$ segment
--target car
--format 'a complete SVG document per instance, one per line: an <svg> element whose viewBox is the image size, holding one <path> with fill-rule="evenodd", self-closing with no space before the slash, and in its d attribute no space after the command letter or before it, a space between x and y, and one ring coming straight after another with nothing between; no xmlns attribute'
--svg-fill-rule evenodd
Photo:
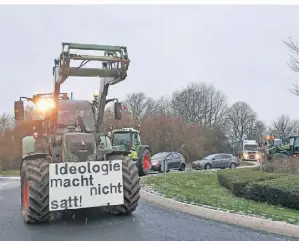
<svg viewBox="0 0 299 241"><path fill-rule="evenodd" d="M152 171L155 171L164 172L165 170L164 166L166 162L167 164L167 166L166 171L169 172L169 170L176 170L185 171L186 165L185 159L181 153L177 152L159 152L151 157L152 161Z"/></svg>
<svg viewBox="0 0 299 241"><path fill-rule="evenodd" d="M235 168L239 166L240 164L240 160L236 157L231 154L225 153L218 153L216 154L212 154L208 156L207 156L201 160L194 161L192 164L192 169L198 170L205 169L209 170L210 169L215 168L219 168L223 169L228 168Z"/></svg>

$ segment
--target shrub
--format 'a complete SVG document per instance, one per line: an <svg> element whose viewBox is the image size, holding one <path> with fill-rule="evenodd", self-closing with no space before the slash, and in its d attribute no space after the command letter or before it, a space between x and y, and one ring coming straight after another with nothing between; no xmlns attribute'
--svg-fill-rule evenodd
<svg viewBox="0 0 299 241"><path fill-rule="evenodd" d="M247 186L247 191L244 196L246 198L262 202L266 202L271 204L284 206L289 208L298 209L299 211L299 175L290 174L289 175L280 177L276 179L268 180L261 182L253 182Z"/></svg>
<svg viewBox="0 0 299 241"><path fill-rule="evenodd" d="M270 162L268 162L264 163L262 167L263 171L268 172L290 173L298 173L299 167L299 158L295 157L297 158L276 158Z"/></svg>
<svg viewBox="0 0 299 241"><path fill-rule="evenodd" d="M278 178L285 175L286 174L276 173L269 173L263 172L250 168L243 169L227 170L222 170L217 172L217 177L219 184L220 184L228 189L234 194L237 196L243 196L246 191L246 188L247 184L257 181L271 180L272 179Z"/></svg>
<svg viewBox="0 0 299 241"><path fill-rule="evenodd" d="M222 170L217 172L217 177L219 184L225 187L230 190L233 194L239 197L243 197L249 199L262 202L267 202L276 205L280 205L291 208L299 209L299 174L277 173L271 173L263 172L250 168L245 169L229 170Z"/></svg>

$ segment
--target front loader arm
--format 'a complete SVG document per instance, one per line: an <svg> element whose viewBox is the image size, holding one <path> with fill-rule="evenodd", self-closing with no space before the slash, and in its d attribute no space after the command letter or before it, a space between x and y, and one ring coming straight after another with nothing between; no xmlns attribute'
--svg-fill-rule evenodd
<svg viewBox="0 0 299 241"><path fill-rule="evenodd" d="M127 48L123 46L96 45L92 44L63 43L62 44L62 51L59 58L55 60L55 64L53 68L54 82L54 100L57 107L59 97L61 84L65 82L67 78L71 76L80 77L100 77L101 79L98 104L98 110L96 130L99 131L103 118L107 95L109 86L116 84L122 81L127 77L127 73L130 61L127 52ZM102 52L102 55L89 55L85 53L78 53L81 51L87 51ZM96 63L99 67L92 67L88 68L84 66L89 63ZM57 117L57 112L53 114L54 123L56 123ZM76 66L70 64L77 61L81 61L81 63Z"/></svg>

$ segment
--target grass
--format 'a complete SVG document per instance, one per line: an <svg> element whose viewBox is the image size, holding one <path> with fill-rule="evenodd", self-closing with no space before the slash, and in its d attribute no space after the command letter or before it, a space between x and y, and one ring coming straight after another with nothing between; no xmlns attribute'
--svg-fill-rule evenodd
<svg viewBox="0 0 299 241"><path fill-rule="evenodd" d="M13 177L18 176L20 176L20 170L9 170L5 171L1 171L0 176L8 177L9 176L15 176Z"/></svg>
<svg viewBox="0 0 299 241"><path fill-rule="evenodd" d="M240 164L240 166L254 166L255 164L250 162L242 161Z"/></svg>
<svg viewBox="0 0 299 241"><path fill-rule="evenodd" d="M170 198L187 203L210 207L210 208L253 216L261 217L277 221L283 221L294 224L299 224L299 210L289 209L267 204L236 197L223 187L218 184L217 177L217 172L196 172L174 173L170 173L166 174L166 182L164 175L147 176L141 180L142 185L149 186L164 196Z"/></svg>

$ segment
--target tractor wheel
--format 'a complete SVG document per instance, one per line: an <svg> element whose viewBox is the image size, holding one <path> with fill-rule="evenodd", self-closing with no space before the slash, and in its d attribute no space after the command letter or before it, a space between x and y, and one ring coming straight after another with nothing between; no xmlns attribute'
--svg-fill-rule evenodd
<svg viewBox="0 0 299 241"><path fill-rule="evenodd" d="M148 149L145 149L142 156L141 155L141 159L139 159L138 170L139 177L140 176L144 176L148 174L149 174L149 173L151 169L151 157L150 153Z"/></svg>
<svg viewBox="0 0 299 241"><path fill-rule="evenodd" d="M109 206L105 209L110 213L116 215L128 215L135 211L140 197L139 190L140 192L140 182L139 184L140 179L136 165L130 157L124 156L123 163L122 161L123 183L124 205ZM113 159L117 159L114 157L110 158L109 159L109 160Z"/></svg>
<svg viewBox="0 0 299 241"><path fill-rule="evenodd" d="M40 159L25 160L23 163L21 173L21 205L22 215L26 223L37 223L46 222L50 220L51 216L49 209L49 158L38 158Z"/></svg>

